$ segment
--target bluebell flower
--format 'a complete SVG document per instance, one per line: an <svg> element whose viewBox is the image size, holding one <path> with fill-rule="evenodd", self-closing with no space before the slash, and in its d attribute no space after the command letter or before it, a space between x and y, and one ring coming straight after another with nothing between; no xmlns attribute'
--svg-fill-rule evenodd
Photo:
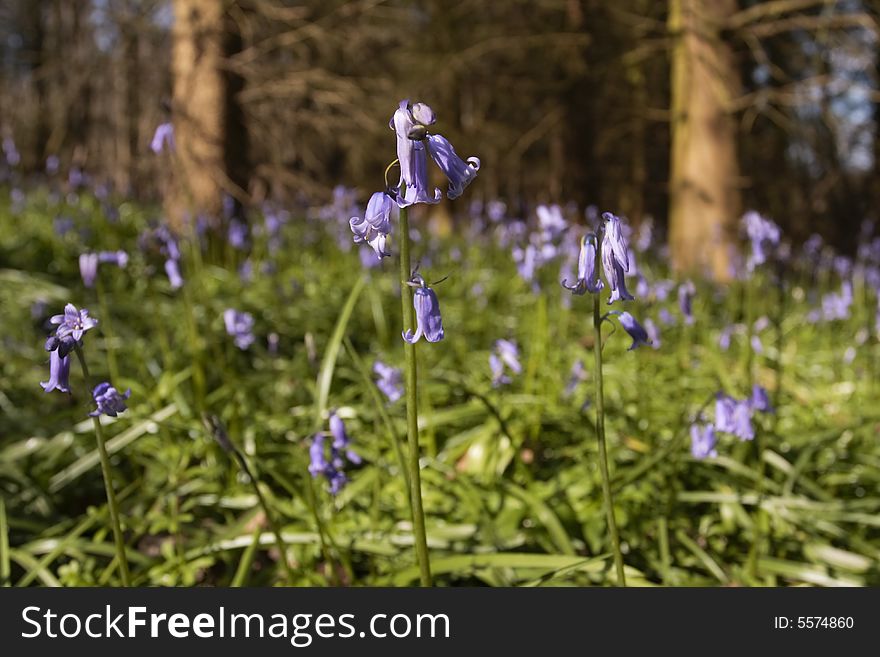
<svg viewBox="0 0 880 657"><path fill-rule="evenodd" d="M654 322L649 318L644 320L644 327L648 337L648 340L653 348L656 350L660 348L662 344L658 328Z"/></svg>
<svg viewBox="0 0 880 657"><path fill-rule="evenodd" d="M768 252L780 243L781 233L779 227L773 222L763 217L756 212L750 211L744 215L742 221L751 244L752 250L747 263L748 271L753 271L756 266L765 263L768 257Z"/></svg>
<svg viewBox="0 0 880 657"><path fill-rule="evenodd" d="M678 299L681 312L685 319L685 324L690 325L694 323L692 307L693 299L696 293L696 288L692 281L689 280L679 286L678 291Z"/></svg>
<svg viewBox="0 0 880 657"><path fill-rule="evenodd" d="M376 384L380 391L393 403L402 397L404 392L403 385L403 376L401 370L388 365L380 361L376 361L373 367L373 371L377 377Z"/></svg>
<svg viewBox="0 0 880 657"><path fill-rule="evenodd" d="M647 332L629 312L623 311L612 311L608 314L613 314L617 316L621 325L633 340L631 345L627 350L632 350L643 345L650 346L650 340Z"/></svg>
<svg viewBox="0 0 880 657"><path fill-rule="evenodd" d="M423 335L428 342L438 342L444 338L444 332L438 299L434 291L427 284L421 275L416 274L409 284L415 288L413 300L417 325L415 333L409 328L403 334L403 339L410 344L415 344Z"/></svg>
<svg viewBox="0 0 880 657"><path fill-rule="evenodd" d="M51 350L50 359L50 376L48 381L39 383L46 393L54 390L58 390L66 393L70 392L69 380L70 366L70 355L60 355L58 348Z"/></svg>
<svg viewBox="0 0 880 657"><path fill-rule="evenodd" d="M228 240L230 245L237 250L242 250L248 247L248 225L237 219L231 219L229 223L228 232Z"/></svg>
<svg viewBox="0 0 880 657"><path fill-rule="evenodd" d="M348 463L358 465L362 458L349 448L350 441L343 422L335 412L330 413L330 428L333 439L330 448L330 454L328 460L325 448L326 436L322 433L316 434L313 438L309 451L310 459L309 471L313 478L324 475L330 486L330 491L334 496L340 492L348 480L344 470Z"/></svg>
<svg viewBox="0 0 880 657"><path fill-rule="evenodd" d="M79 255L79 266L81 277L85 286L89 288L93 287L97 276L98 260L98 255L94 253L84 253Z"/></svg>
<svg viewBox="0 0 880 657"><path fill-rule="evenodd" d="M607 212L602 215L604 226L601 249L601 258L605 277L611 289L611 295L607 303L611 304L619 300L633 300L634 298L627 290L625 280L625 274L629 269L629 259L627 242L621 230L619 217Z"/></svg>
<svg viewBox="0 0 880 657"><path fill-rule="evenodd" d="M174 126L168 121L157 126L150 145L151 149L155 154L159 154L164 151L171 152L175 150Z"/></svg>
<svg viewBox="0 0 880 657"><path fill-rule="evenodd" d="M333 438L332 445L334 452L334 458L339 458L343 452L348 462L358 465L363 461L357 453L350 449L351 441L343 421L335 411L331 411L329 418L329 425L331 434Z"/></svg>
<svg viewBox="0 0 880 657"><path fill-rule="evenodd" d="M481 164L479 158L471 156L465 162L458 156L449 141L441 135L428 135L426 139L427 149L434 161L448 179L449 183L447 193L447 197L451 200L457 199L476 176Z"/></svg>
<svg viewBox="0 0 880 657"><path fill-rule="evenodd" d="M130 397L131 391L130 389L121 395L109 382L102 382L95 387L92 393L95 402L97 406L96 410L89 413L90 416L95 417L104 414L112 417L116 417L120 413L124 412L127 408L125 401Z"/></svg>
<svg viewBox="0 0 880 657"><path fill-rule="evenodd" d="M578 359L573 364L569 374L569 378L564 391L564 396L569 397L574 393L578 384L587 379L587 372L582 360Z"/></svg>
<svg viewBox="0 0 880 657"><path fill-rule="evenodd" d="M676 317L668 310L670 309L664 307L659 310L658 315L660 322L666 326L674 326L677 322Z"/></svg>
<svg viewBox="0 0 880 657"><path fill-rule="evenodd" d="M752 409L748 400L739 401L723 393L719 393L716 397L715 420L714 425L718 431L732 434L743 440L752 440L754 436L754 429L751 422Z"/></svg>
<svg viewBox="0 0 880 657"><path fill-rule="evenodd" d="M702 460L708 457L717 457L717 452L715 449L716 441L715 430L711 423L701 426L697 424L692 424L690 428L691 444L691 453L694 458Z"/></svg>
<svg viewBox="0 0 880 657"><path fill-rule="evenodd" d="M46 160L45 165L45 170L47 174L51 176L56 174L58 172L60 165L60 160L57 155L49 155Z"/></svg>
<svg viewBox="0 0 880 657"><path fill-rule="evenodd" d="M66 338L70 338L75 342L79 342L82 338L85 332L96 326L99 321L91 317L87 309L78 310L73 304L69 303L65 307L63 314L55 315L49 319L51 324L58 326L55 335L62 341Z"/></svg>
<svg viewBox="0 0 880 657"><path fill-rule="evenodd" d="M761 412L774 412L770 402L767 390L758 384L754 384L751 397L749 403L752 409Z"/></svg>
<svg viewBox="0 0 880 657"><path fill-rule="evenodd" d="M18 165L21 159L20 153L18 151L14 141L11 137L4 137L2 144L2 149L7 163L10 167L14 167Z"/></svg>
<svg viewBox="0 0 880 657"><path fill-rule="evenodd" d="M390 217L393 206L392 198L385 192L376 192L370 197L363 218L352 216L349 222L351 230L354 234L354 243L368 243L379 258L390 256L390 252L386 251L386 239L391 230L391 224Z"/></svg>
<svg viewBox="0 0 880 657"><path fill-rule="evenodd" d="M254 321L253 317L250 313L238 311L230 308L224 311L223 317L227 333L234 338L234 342L237 347L242 350L246 350L254 342L255 338L253 334Z"/></svg>
<svg viewBox="0 0 880 657"><path fill-rule="evenodd" d="M176 258L168 258L164 264L164 268L169 281L169 283L172 289L179 289L185 283L180 273L178 261Z"/></svg>
<svg viewBox="0 0 880 657"><path fill-rule="evenodd" d="M567 285L567 281L563 280L562 285L576 295L582 295L586 292L597 293L604 287L596 269L597 237L593 234L589 234L582 237L578 258L578 270L576 283L572 286Z"/></svg>
<svg viewBox="0 0 880 657"><path fill-rule="evenodd" d="M129 258L127 252L123 250L118 250L116 251L102 251L97 254L98 262L102 263L115 264L121 269L126 268Z"/></svg>
<svg viewBox="0 0 880 657"><path fill-rule="evenodd" d="M519 353L517 345L513 342L508 340L500 339L495 342L494 348L489 357L489 362L492 373L492 383L493 387L509 384L512 380L505 372L507 368L514 374L519 375L522 371L522 367L519 360Z"/></svg>
<svg viewBox="0 0 880 657"><path fill-rule="evenodd" d="M398 199L398 204L402 207L416 203L438 203L442 196L440 190L435 188L432 196L429 187L427 169L427 151L421 140L427 136L426 128L423 124L417 123L410 108L408 100L402 100L389 123L390 128L396 132L398 160L401 172L399 185L405 189ZM418 104L420 118L433 117L433 112L422 104Z"/></svg>

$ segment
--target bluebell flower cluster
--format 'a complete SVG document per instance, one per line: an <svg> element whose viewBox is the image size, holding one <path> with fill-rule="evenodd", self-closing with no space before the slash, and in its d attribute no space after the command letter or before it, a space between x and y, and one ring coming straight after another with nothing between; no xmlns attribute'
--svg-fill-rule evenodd
<svg viewBox="0 0 880 657"><path fill-rule="evenodd" d="M698 459L715 456L716 432L730 434L742 441L752 441L756 435L753 420L755 412L769 413L773 412L768 393L762 386L754 384L750 396L744 399L737 399L723 392L716 393L713 423L694 423L691 427L691 454Z"/></svg>
<svg viewBox="0 0 880 657"><path fill-rule="evenodd" d="M489 362L492 375L492 383L493 387L497 387L511 383L513 379L507 374L508 370L511 374L518 375L522 373L522 367L519 358L519 351L515 342L503 339L500 339L495 342L493 350L489 356Z"/></svg>
<svg viewBox="0 0 880 657"><path fill-rule="evenodd" d="M247 350L256 339L253 333L254 319L250 313L239 311L231 308L224 311L223 316L225 327L227 332L233 339L236 346L242 350Z"/></svg>
<svg viewBox="0 0 880 657"><path fill-rule="evenodd" d="M348 481L345 469L348 464L359 465L362 461L361 457L350 448L351 442L342 420L335 411L330 413L329 422L331 442L328 458L325 442L327 437L325 433L319 433L314 436L309 451L310 460L309 471L313 478L321 476L325 477L329 484L331 494L335 495L339 493Z"/></svg>
<svg viewBox="0 0 880 657"><path fill-rule="evenodd" d="M109 416L114 417L128 409L125 402L131 395L130 389L123 393L119 393L117 389L108 382L102 382L95 387L92 393L97 409L89 413L90 416L95 417L103 414Z"/></svg>
<svg viewBox="0 0 880 657"><path fill-rule="evenodd" d="M376 384L380 391L387 397L389 402L393 403L402 397L404 392L403 383L403 376L401 370L393 367L377 360L373 366L373 372L377 377Z"/></svg>

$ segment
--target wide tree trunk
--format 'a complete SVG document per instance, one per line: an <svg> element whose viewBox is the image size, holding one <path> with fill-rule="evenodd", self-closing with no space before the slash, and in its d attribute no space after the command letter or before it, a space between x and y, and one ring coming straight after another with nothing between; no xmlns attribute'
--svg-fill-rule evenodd
<svg viewBox="0 0 880 657"><path fill-rule="evenodd" d="M187 218L200 213L215 217L220 215L224 172L224 136L225 90L221 68L223 52L223 3L216 0L174 0L173 50L172 55L173 97L172 110L176 144L176 163L173 184L166 200L166 210L170 223L179 229Z"/></svg>
<svg viewBox="0 0 880 657"><path fill-rule="evenodd" d="M675 270L708 274L718 280L730 279L731 252L735 242L737 221L741 211L735 118L730 111L730 100L739 93L738 73L730 47L721 37L723 22L737 10L736 0L670 0L669 29L675 40L672 56L671 85L671 144L669 224L672 262Z"/></svg>

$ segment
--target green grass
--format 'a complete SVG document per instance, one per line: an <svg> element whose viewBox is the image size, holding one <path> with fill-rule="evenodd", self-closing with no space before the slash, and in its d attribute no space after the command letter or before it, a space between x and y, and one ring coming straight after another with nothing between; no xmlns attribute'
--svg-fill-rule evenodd
<svg viewBox="0 0 880 657"><path fill-rule="evenodd" d="M184 289L170 290L159 255L139 252L136 241L151 211L124 201L118 222L107 222L97 201L85 196L74 206L55 206L37 191L18 215L0 203L0 576L14 585L119 585L100 468L80 374L73 367L73 395L44 394L38 384L49 376L41 321L72 301L103 321L86 335L84 347L95 379L109 378L112 352L120 389L132 388L128 413L102 420L119 498L134 585L272 585L286 582L275 539L247 479L203 428L202 412L218 415L258 476L289 552L296 585L413 585L418 581L406 483L405 402L386 405L370 378L374 360L404 365L395 261L365 273L356 252L339 250L336 223L295 218L284 228L285 247L270 257L264 237L255 237L252 282L243 283L236 271L245 256L220 249L183 249ZM765 352L754 357L753 376L777 396L777 413L757 417L761 454L728 435L719 439L719 458L695 461L688 450L690 420L723 389L739 398L748 394L744 335L725 353L716 344L722 326L745 315L739 291L699 283L694 327L663 327L656 318L661 306L678 315L674 301L637 300L626 307L637 319L652 318L661 326L663 347L626 352L630 340L618 327L604 347L606 416L611 473L628 582L637 585L880 585L880 407L871 374L877 343L869 338L850 364L842 355L873 315L875 296L856 293L851 321L812 325L805 321L810 290L799 273L791 281L783 317L777 317L777 292L762 274L753 282L754 314L782 320L762 333ZM433 574L438 585L608 585L615 581L605 523L595 435L592 375L564 395L573 362L592 363L591 298L570 296L558 285L558 263L545 268L539 293L518 277L510 253L487 238L431 238L418 211L410 220L423 231L412 251L428 281L450 276L437 287L447 339L419 348L423 494ZM308 474L310 436L326 427L326 410L337 408L364 463L336 498ZM80 251L125 248L132 257L126 270L101 265L102 299L81 283L76 262ZM499 337L517 340L525 370L509 385L492 389L487 355ZM229 307L254 314L257 340L247 352L237 349L223 327L222 312ZM77 228L61 239L51 222L61 212L74 218ZM662 265L647 259L641 263L650 281L669 276ZM266 347L269 333L280 336L277 355ZM31 307L46 301L46 311L32 319Z"/></svg>

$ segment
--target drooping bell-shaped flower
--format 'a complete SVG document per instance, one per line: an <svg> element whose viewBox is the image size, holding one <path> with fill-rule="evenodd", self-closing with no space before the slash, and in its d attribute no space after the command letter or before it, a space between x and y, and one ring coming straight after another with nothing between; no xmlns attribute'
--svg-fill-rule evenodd
<svg viewBox="0 0 880 657"><path fill-rule="evenodd" d="M114 417L128 409L124 401L129 398L131 393L130 389L121 395L109 382L102 382L95 387L92 394L95 402L97 406L96 410L89 413L90 416L95 417L103 414Z"/></svg>
<svg viewBox="0 0 880 657"><path fill-rule="evenodd" d="M167 122L158 125L156 129L150 145L151 150L157 155L164 151L171 152L175 151L175 144L174 129L172 123Z"/></svg>
<svg viewBox="0 0 880 657"><path fill-rule="evenodd" d="M397 142L397 155L401 173L399 186L405 186L398 199L398 204L403 207L417 203L438 203L442 195L439 189L435 188L432 195L428 182L426 149L422 141L427 134L426 126L415 119L408 100L402 100L389 123L389 127L395 131ZM433 111L426 104L416 103L419 118L433 120Z"/></svg>
<svg viewBox="0 0 880 657"><path fill-rule="evenodd" d="M368 243L379 258L390 256L390 252L385 249L387 236L391 229L390 217L393 206L393 202L390 196L384 192L376 192L370 197L363 217L351 217L349 223L354 236L354 243Z"/></svg>
<svg viewBox="0 0 880 657"><path fill-rule="evenodd" d="M82 280L84 285L88 288L93 287L95 283L99 261L97 253L82 253L79 257L79 267Z"/></svg>
<svg viewBox="0 0 880 657"><path fill-rule="evenodd" d="M651 345L655 350L659 349L662 345L658 327L656 325L649 317L644 322L644 327Z"/></svg>
<svg viewBox="0 0 880 657"><path fill-rule="evenodd" d="M691 453L694 458L702 460L708 457L717 457L717 452L715 449L716 442L715 429L710 423L702 426L693 423L690 428L691 444Z"/></svg>
<svg viewBox="0 0 880 657"><path fill-rule="evenodd" d="M238 311L230 308L225 310L223 316L225 327L228 334L233 337L235 345L242 350L248 349L255 339L253 334L254 318L250 313Z"/></svg>
<svg viewBox="0 0 880 657"><path fill-rule="evenodd" d="M172 289L178 289L183 286L184 282L180 272L178 260L174 258L168 258L164 264L164 268L169 281L169 283Z"/></svg>
<svg viewBox="0 0 880 657"><path fill-rule="evenodd" d="M50 376L48 381L39 383L46 393L54 390L58 390L66 393L70 392L69 380L70 366L70 355L60 355L58 348L51 351L50 358Z"/></svg>
<svg viewBox="0 0 880 657"><path fill-rule="evenodd" d="M758 384L754 384L751 397L749 401L752 409L761 412L773 412L773 410L767 390Z"/></svg>
<svg viewBox="0 0 880 657"><path fill-rule="evenodd" d="M401 370L388 365L380 361L376 361L373 367L373 371L377 376L376 385L383 394L388 398L389 402L395 402L403 396L403 376Z"/></svg>
<svg viewBox="0 0 880 657"><path fill-rule="evenodd" d="M451 201L458 198L470 182L476 177L481 165L480 159L474 156L468 157L466 161L462 160L456 153L452 145L444 136L436 135L427 135L426 142L428 151L434 161L449 181L447 196Z"/></svg>
<svg viewBox="0 0 880 657"><path fill-rule="evenodd" d="M438 342L444 338L444 332L438 299L434 291L427 284L421 275L415 274L410 284L415 287L413 300L417 325L415 332L411 329L407 329L403 334L403 339L410 344L415 344L423 335L428 342Z"/></svg>
<svg viewBox="0 0 880 657"><path fill-rule="evenodd" d="M597 239L594 234L589 234L582 237L578 258L578 267L577 280L573 286L569 286L566 280L562 280L562 285L576 295L582 295L586 292L597 293L604 287L596 269L596 261Z"/></svg>
<svg viewBox="0 0 880 657"><path fill-rule="evenodd" d="M647 332L629 312L623 311L611 311L611 314L617 315L621 325L633 340L631 345L627 350L632 350L644 345L648 347L651 343Z"/></svg>
<svg viewBox="0 0 880 657"><path fill-rule="evenodd" d="M360 464L362 460L360 456L350 449L351 441L348 435L343 421L337 413L334 411L330 413L329 422L330 431L333 438L332 447L337 459L342 452L349 462L356 465Z"/></svg>
<svg viewBox="0 0 880 657"><path fill-rule="evenodd" d="M692 281L689 280L679 286L678 291L678 300L680 309L684 318L685 324L689 325L693 324L694 320L692 307L693 299L696 293L696 288Z"/></svg>
<svg viewBox="0 0 880 657"><path fill-rule="evenodd" d="M607 303L611 304L619 300L633 300L634 298L626 289L625 274L629 269L628 245L626 239L621 230L619 217L607 212L602 215L604 227L601 251L601 257L604 273L611 290L611 295Z"/></svg>

